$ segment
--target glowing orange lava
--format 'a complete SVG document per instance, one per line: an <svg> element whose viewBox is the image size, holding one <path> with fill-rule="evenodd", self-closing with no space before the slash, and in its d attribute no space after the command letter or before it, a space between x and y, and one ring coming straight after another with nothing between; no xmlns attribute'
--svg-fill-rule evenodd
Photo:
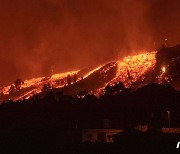
<svg viewBox="0 0 180 154"><path fill-rule="evenodd" d="M88 78L88 77L94 73L94 72L99 71L105 75L107 71L114 67L116 67L116 73L113 79L107 83L104 83L104 86L100 88L95 91L91 91L90 93L97 94L101 94L103 90L107 84L113 85L116 82L122 81L126 88L127 88L131 87L132 83L136 82L139 78L143 78L142 77L147 71L152 69L155 67L156 61L155 56L156 52L150 52L148 53L144 53L133 56L128 56L121 60L119 60L111 65L108 65L108 67L103 67L107 65L104 65L100 66L82 75L84 79ZM44 85L48 84L49 88L51 89L56 88L60 88L66 85L67 83L67 77L69 74L72 78L76 73L77 77L76 82L80 81L81 79L80 74L80 70L75 70L77 71L65 72L66 73L53 74L52 76L46 77L32 78L34 79L26 80L24 81L21 86L21 90L15 92L15 95L13 94L14 97L10 99L16 100L23 99L27 99L35 94L37 94L41 92L44 86ZM11 95L9 90L11 86L3 87L0 91L1 95ZM162 72L165 72L165 68L162 68Z"/></svg>
<svg viewBox="0 0 180 154"><path fill-rule="evenodd" d="M63 73L55 74L50 77L44 77L34 78L29 80L25 80L22 84L21 86L21 90L26 91L23 93L19 95L12 100L27 99L35 94L37 94L41 92L45 84L50 84L51 86L51 88L58 88L63 87L66 83L66 78L68 75L72 75L71 76L78 73L80 71L78 70L76 71L67 72ZM10 93L9 91L11 86L9 86L2 88L0 91L4 95L9 95ZM56 82L59 81L61 80L64 82ZM17 91L16 93L18 93Z"/></svg>
<svg viewBox="0 0 180 154"><path fill-rule="evenodd" d="M85 78L86 78L93 73L101 68L103 66L100 66L87 73L84 77Z"/></svg>
<svg viewBox="0 0 180 154"><path fill-rule="evenodd" d="M118 61L117 64L117 72L116 76L112 81L111 83L121 81L127 88L131 86L131 84L141 77L145 72L151 69L153 69L156 63L156 59L155 56L156 52L152 52L148 53L145 53L133 56L129 56L124 58L122 61Z"/></svg>
<svg viewBox="0 0 180 154"><path fill-rule="evenodd" d="M95 95L98 96L101 94L103 94L106 86L108 85L106 84L110 84L111 86L121 81L127 89L131 87L132 83L136 82L139 78L143 79L143 76L147 71L152 70L154 69L156 62L156 57L155 59L156 52L154 51L152 52L148 52L140 54L134 56L130 56L126 57L121 60L119 60L116 62L117 68L115 77L109 82L104 85L103 87L96 90Z"/></svg>

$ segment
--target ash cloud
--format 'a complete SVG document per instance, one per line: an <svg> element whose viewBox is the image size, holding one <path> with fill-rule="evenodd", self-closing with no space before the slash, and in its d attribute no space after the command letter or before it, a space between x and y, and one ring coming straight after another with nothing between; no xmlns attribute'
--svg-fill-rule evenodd
<svg viewBox="0 0 180 154"><path fill-rule="evenodd" d="M0 27L0 85L5 85L11 83L17 78L26 79L50 74L51 67L56 72L63 72L86 67L92 65L98 65L110 60L130 54L134 54L132 51L143 49L151 49L159 47L163 42L164 38L168 38L168 45L171 46L180 42L180 20L179 16L180 12L179 8L180 4L180 0L110 0L37 0L0 0L0 18L1 22Z"/></svg>

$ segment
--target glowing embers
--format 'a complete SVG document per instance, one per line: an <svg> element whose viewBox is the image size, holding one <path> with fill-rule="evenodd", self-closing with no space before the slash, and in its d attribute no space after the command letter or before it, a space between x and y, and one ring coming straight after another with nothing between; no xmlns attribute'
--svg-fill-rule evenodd
<svg viewBox="0 0 180 154"><path fill-rule="evenodd" d="M151 53L146 53L137 55L135 56L131 56L125 57L122 61L118 61L117 64L117 72L116 77L110 82L112 83L121 81L127 88L131 86L133 82L137 81L145 72L151 69L153 69L156 63L156 59L155 56L156 52L149 52Z"/></svg>

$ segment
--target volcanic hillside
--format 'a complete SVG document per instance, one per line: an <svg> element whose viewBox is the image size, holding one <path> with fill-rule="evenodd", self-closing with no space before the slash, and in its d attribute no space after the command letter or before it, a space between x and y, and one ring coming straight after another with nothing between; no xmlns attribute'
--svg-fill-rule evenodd
<svg viewBox="0 0 180 154"><path fill-rule="evenodd" d="M113 62L100 66L96 68L91 67L89 68L64 73L54 74L48 77L41 77L23 81L23 82L19 79L10 85L2 88L0 90L1 93L0 98L1 101L10 99L14 100L27 99L35 94L44 93L48 91L61 92L68 95L72 95L92 93L96 95L103 94L105 88L108 84L112 86L116 83L122 82L126 88L136 89L149 83L155 82L156 83L165 84L169 83L178 90L180 89L180 83L179 79L180 75L180 45L174 47L168 48L163 48L156 52L144 52L140 54L126 57L117 61Z"/></svg>

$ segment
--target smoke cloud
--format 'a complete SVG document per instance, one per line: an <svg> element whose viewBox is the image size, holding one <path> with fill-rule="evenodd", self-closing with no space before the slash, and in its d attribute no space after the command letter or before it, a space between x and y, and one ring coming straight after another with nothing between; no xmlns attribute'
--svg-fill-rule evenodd
<svg viewBox="0 0 180 154"><path fill-rule="evenodd" d="M164 38L168 39L167 43L170 47L180 42L180 1L178 0L93 0L0 0L0 81L1 86L11 83L17 78L26 79L39 76L48 75L52 69L56 72L61 72L79 69L92 65L99 65L113 59L133 53L132 51L143 49L153 49L159 47L163 44Z"/></svg>

